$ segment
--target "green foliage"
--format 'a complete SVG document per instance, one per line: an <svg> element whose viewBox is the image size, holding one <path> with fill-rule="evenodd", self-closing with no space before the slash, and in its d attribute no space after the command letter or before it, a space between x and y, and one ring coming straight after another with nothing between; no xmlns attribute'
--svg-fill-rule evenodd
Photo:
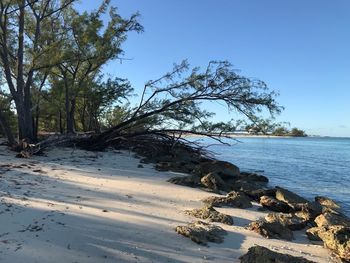
<svg viewBox="0 0 350 263"><path fill-rule="evenodd" d="M292 128L291 132L290 130L290 135L294 137L305 137L307 136L305 132L306 131L301 130L297 128Z"/></svg>
<svg viewBox="0 0 350 263"><path fill-rule="evenodd" d="M225 104L230 112L236 111L253 120L263 109L267 109L272 115L280 112L281 108L275 100L276 93L268 90L264 82L247 78L238 74L227 61L211 61L204 70L197 68L190 69L189 64L185 60L181 64L175 65L172 71L155 80L152 80L146 83L141 99L140 104L132 110L133 112L132 116L127 120L115 127L118 130L129 130L136 126L139 126L140 122L148 124L149 129L174 130L188 130L213 133L223 129L225 132L234 130L236 126L233 122L213 124L208 120L215 114L202 108L202 102L209 102Z"/></svg>

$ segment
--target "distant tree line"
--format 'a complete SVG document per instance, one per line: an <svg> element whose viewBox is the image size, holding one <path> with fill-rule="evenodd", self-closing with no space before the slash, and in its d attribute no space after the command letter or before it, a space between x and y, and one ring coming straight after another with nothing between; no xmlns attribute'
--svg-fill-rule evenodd
<svg viewBox="0 0 350 263"><path fill-rule="evenodd" d="M278 136L283 136L302 137L306 137L307 135L304 131L295 127L291 129L287 128L290 124L286 122L275 122L274 120L270 119L262 119L257 118L252 123L245 126L244 127L245 131L246 131L251 134L260 134Z"/></svg>

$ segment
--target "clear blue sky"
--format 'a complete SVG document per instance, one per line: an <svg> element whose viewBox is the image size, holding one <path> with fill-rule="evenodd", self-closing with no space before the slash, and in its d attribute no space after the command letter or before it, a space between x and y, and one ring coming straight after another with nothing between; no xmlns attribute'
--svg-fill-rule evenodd
<svg viewBox="0 0 350 263"><path fill-rule="evenodd" d="M266 82L270 88L281 92L278 101L285 107L285 111L278 117L278 121L289 121L291 125L304 129L310 134L337 136L350 136L350 0L326 0L291 0L287 1L275 0L166 0L112 0L112 4L118 7L121 14L125 16L137 11L141 13L141 22L145 29L143 35L131 34L124 45L125 57L133 59L122 63L114 62L106 66L106 73L129 78L138 92L146 81L157 77L171 69L173 63L187 58L193 66L205 66L209 60L229 60L243 75L260 79ZM90 9L96 7L99 1L81 0L80 9ZM217 119L227 119L227 116L218 114Z"/></svg>

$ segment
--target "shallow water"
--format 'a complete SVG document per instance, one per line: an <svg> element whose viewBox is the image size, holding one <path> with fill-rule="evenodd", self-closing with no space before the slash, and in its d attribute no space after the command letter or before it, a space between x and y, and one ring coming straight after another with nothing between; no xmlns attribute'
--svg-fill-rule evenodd
<svg viewBox="0 0 350 263"><path fill-rule="evenodd" d="M209 146L210 150L215 152L215 156L219 159L229 161L239 166L242 171L258 171L269 178L271 186L281 186L293 191L311 200L317 195L327 196L337 201L343 208L346 213L350 216L350 138L323 138L312 137L308 138L238 138L239 142L232 146L218 145ZM211 141L206 139L203 142L208 145Z"/></svg>

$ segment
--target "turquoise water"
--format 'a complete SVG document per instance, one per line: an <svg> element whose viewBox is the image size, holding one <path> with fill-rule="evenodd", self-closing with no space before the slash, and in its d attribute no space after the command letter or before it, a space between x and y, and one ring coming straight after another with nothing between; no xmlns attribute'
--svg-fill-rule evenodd
<svg viewBox="0 0 350 263"><path fill-rule="evenodd" d="M312 137L308 138L238 138L239 142L232 146L216 145L210 146L209 149L215 152L215 156L219 159L229 161L237 165L242 171L259 171L270 179L270 186L280 186L285 187L311 200L317 195L322 195L327 196L339 202L342 206L345 212L350 216L350 138L323 138ZM207 144L213 141L203 140Z"/></svg>

